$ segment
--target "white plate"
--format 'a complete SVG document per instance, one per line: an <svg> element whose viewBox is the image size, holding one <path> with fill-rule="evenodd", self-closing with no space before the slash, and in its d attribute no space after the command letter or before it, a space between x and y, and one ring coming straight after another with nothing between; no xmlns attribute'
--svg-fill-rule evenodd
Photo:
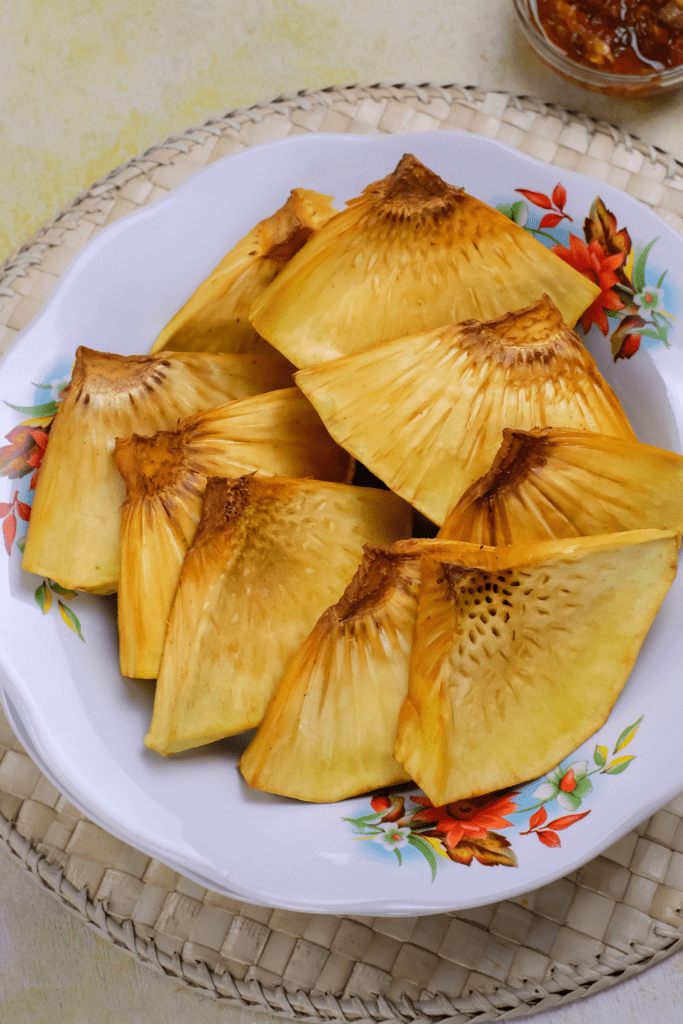
<svg viewBox="0 0 683 1024"><path fill-rule="evenodd" d="M462 814L463 837L478 839L483 859L490 855L492 830L508 841L501 851L513 864L454 863L423 839L408 818L419 807L406 796L402 823L383 822L366 796L335 805L312 806L249 791L236 770L240 739L164 760L143 746L151 709L151 688L119 676L114 600L83 595L63 600L60 614L57 593L45 615L34 598L41 580L22 571L17 543L25 526L12 499L30 502L30 476L2 481L3 520L15 515L18 531L0 581L0 654L10 712L46 774L70 800L104 828L205 885L252 902L311 911L389 915L424 914L489 903L530 890L577 868L683 789L679 723L683 714L679 643L683 620L682 579L676 581L648 636L634 670L605 727L564 763L557 778L533 783L511 799L517 809L500 822L484 821L481 808ZM249 150L208 166L162 200L116 222L96 237L75 259L35 321L20 334L2 362L0 399L25 408L51 399L44 386L66 377L78 344L126 353L147 352L160 329L225 253L256 222L283 203L292 187L310 187L345 201L391 170L404 152L412 152L447 180L494 204L504 204L518 219L565 245L568 231L582 239L584 219L598 193L633 241L641 315L656 325L669 323L667 342L645 337L633 357L613 362L609 340L593 326L587 342L642 440L679 451L683 413L683 335L676 322L661 315L680 312L683 239L638 202L601 182L544 165L485 138L454 132L436 132L402 136L298 136ZM6 434L27 415L0 404L0 434ZM69 609L78 618L84 640L68 625ZM655 237L644 262L638 256Z"/></svg>

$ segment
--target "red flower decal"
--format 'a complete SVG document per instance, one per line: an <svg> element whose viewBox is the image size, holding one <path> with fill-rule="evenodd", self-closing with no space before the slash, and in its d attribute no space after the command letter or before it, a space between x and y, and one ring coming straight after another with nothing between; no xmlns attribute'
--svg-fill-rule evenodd
<svg viewBox="0 0 683 1024"><path fill-rule="evenodd" d="M455 802L435 808L426 797L412 797L413 801L423 805L424 809L416 813L413 818L414 822L433 823L436 831L444 834L446 845L452 849L465 837L476 839L484 839L489 829L509 827L511 823L502 816L517 811L517 806L509 797L517 795L513 793L497 798L481 797L470 800Z"/></svg>
<svg viewBox="0 0 683 1024"><path fill-rule="evenodd" d="M0 448L0 475L12 478L21 478L29 472L33 473L30 483L30 488L34 490L37 479L37 475L49 438L49 426L47 430L40 427L21 424L9 431L5 438L11 443Z"/></svg>
<svg viewBox="0 0 683 1024"><path fill-rule="evenodd" d="M626 336L619 352L618 358L631 358L639 349L641 341L641 335L632 333Z"/></svg>
<svg viewBox="0 0 683 1024"><path fill-rule="evenodd" d="M640 328L647 326L645 320L640 315L626 315L613 333L610 340L614 360L631 358L639 349L641 341Z"/></svg>
<svg viewBox="0 0 683 1024"><path fill-rule="evenodd" d="M405 801L403 797L397 794L391 794L389 795L379 795L372 798L370 802L373 809L376 813L382 813L381 823L392 823L398 821L402 818L405 808Z"/></svg>
<svg viewBox="0 0 683 1024"><path fill-rule="evenodd" d="M624 253L606 255L599 242L594 241L587 245L582 239L570 234L570 249L557 245L552 247L552 251L571 266L599 286L601 293L584 313L581 319L583 329L586 334L594 322L604 336L609 333L609 326L605 310L620 310L626 307L612 287L618 282L618 277L614 272L624 262Z"/></svg>

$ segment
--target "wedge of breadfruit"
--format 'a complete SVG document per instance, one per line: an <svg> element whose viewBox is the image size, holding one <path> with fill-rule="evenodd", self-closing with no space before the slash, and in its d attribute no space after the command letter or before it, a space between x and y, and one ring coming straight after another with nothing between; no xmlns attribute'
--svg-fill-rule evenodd
<svg viewBox="0 0 683 1024"><path fill-rule="evenodd" d="M282 358L170 352L159 356L123 356L79 347L70 382L63 392L38 478L22 565L25 570L48 577L65 587L106 594L117 590L120 558L120 509L126 489L112 459L115 438L137 432L145 434L170 427L189 414L276 387L288 385L289 367Z"/></svg>
<svg viewBox="0 0 683 1024"><path fill-rule="evenodd" d="M305 189L294 189L284 206L271 216L261 221L227 254L160 333L151 350L155 353L164 350L248 353L255 351L273 353L272 347L260 337L248 320L249 308L306 242L309 237L337 212L331 205L333 198Z"/></svg>
<svg viewBox="0 0 683 1024"><path fill-rule="evenodd" d="M503 429L503 441L490 471L472 485L449 514L438 534L439 539L459 540L490 546L501 546L547 539L610 533L645 528L683 530L683 457L666 450L617 437L564 428L547 427L528 431Z"/></svg>
<svg viewBox="0 0 683 1024"><path fill-rule="evenodd" d="M583 429L636 440L617 398L575 333L565 325L559 312L547 296L533 304L489 322L468 321L399 340L297 372L295 382L313 403L332 436L391 488L440 526L468 486L490 469L505 427L527 429L549 425Z"/></svg>
<svg viewBox="0 0 683 1024"><path fill-rule="evenodd" d="M297 388L289 388L235 402L188 417L174 429L149 436L134 435L115 441L114 462L125 483L126 495L122 508L121 547L118 610L120 670L125 677L157 678L168 617L185 555L195 535L200 516L208 476L239 476L251 471L290 477L312 476L318 480L349 481L353 472L353 461L330 437L312 406Z"/></svg>
<svg viewBox="0 0 683 1024"><path fill-rule="evenodd" d="M387 543L410 534L411 514L407 504L385 490L316 481L249 476L236 479L209 478L199 527L184 562L170 616L156 690L152 722L145 745L165 755L211 742L258 725L275 688L291 660L323 611L342 594L360 563L364 543Z"/></svg>
<svg viewBox="0 0 683 1024"><path fill-rule="evenodd" d="M493 548L451 541L416 541L398 547L422 552L420 590L411 658L408 696L400 712L394 754L435 806L485 794L530 780L552 769L604 723L632 668L646 634L676 574L678 535L673 531L645 530Z"/></svg>
<svg viewBox="0 0 683 1024"><path fill-rule="evenodd" d="M315 803L336 801L364 792L409 781L408 775L392 756L398 713L407 693L409 656L415 619L419 576L419 556L397 553L391 547L367 546L361 566L338 603L325 611L295 655L274 694L259 729L240 760L240 769L250 787Z"/></svg>
<svg viewBox="0 0 683 1024"><path fill-rule="evenodd" d="M383 342L472 318L485 322L549 294L571 328L600 293L600 288L503 215L459 188L446 183L412 155L405 155L392 174L374 183L318 231L253 305L250 317L255 329L300 368L377 346Z"/></svg>

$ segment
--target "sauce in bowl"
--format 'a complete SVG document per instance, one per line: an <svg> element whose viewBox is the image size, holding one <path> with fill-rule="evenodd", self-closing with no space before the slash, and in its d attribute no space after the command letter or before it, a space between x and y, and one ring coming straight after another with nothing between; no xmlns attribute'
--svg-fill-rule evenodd
<svg viewBox="0 0 683 1024"><path fill-rule="evenodd" d="M597 70L620 75L648 75L683 65L683 0L586 0L536 0L537 19L549 41L572 60Z"/></svg>

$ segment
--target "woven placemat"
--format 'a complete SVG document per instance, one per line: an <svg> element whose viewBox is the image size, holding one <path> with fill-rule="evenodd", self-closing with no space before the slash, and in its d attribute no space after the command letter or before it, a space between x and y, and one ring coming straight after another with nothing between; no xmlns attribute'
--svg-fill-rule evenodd
<svg viewBox="0 0 683 1024"><path fill-rule="evenodd" d="M455 913L406 918L312 915L248 905L205 889L97 827L61 796L26 754L0 710L0 845L86 925L151 968L225 1004L303 1021L429 1021L452 1024L518 1017L588 995L636 974L683 947L683 794L577 872L531 893L493 905ZM289 135L314 132L390 133L458 128L494 138L557 167L576 170L604 180L644 202L678 231L683 231L683 165L672 156L605 123L533 99L454 85L378 85L305 91L232 112L167 140L107 175L61 210L0 268L0 352L36 314L70 260L104 225L162 196L205 164L247 147Z"/></svg>

